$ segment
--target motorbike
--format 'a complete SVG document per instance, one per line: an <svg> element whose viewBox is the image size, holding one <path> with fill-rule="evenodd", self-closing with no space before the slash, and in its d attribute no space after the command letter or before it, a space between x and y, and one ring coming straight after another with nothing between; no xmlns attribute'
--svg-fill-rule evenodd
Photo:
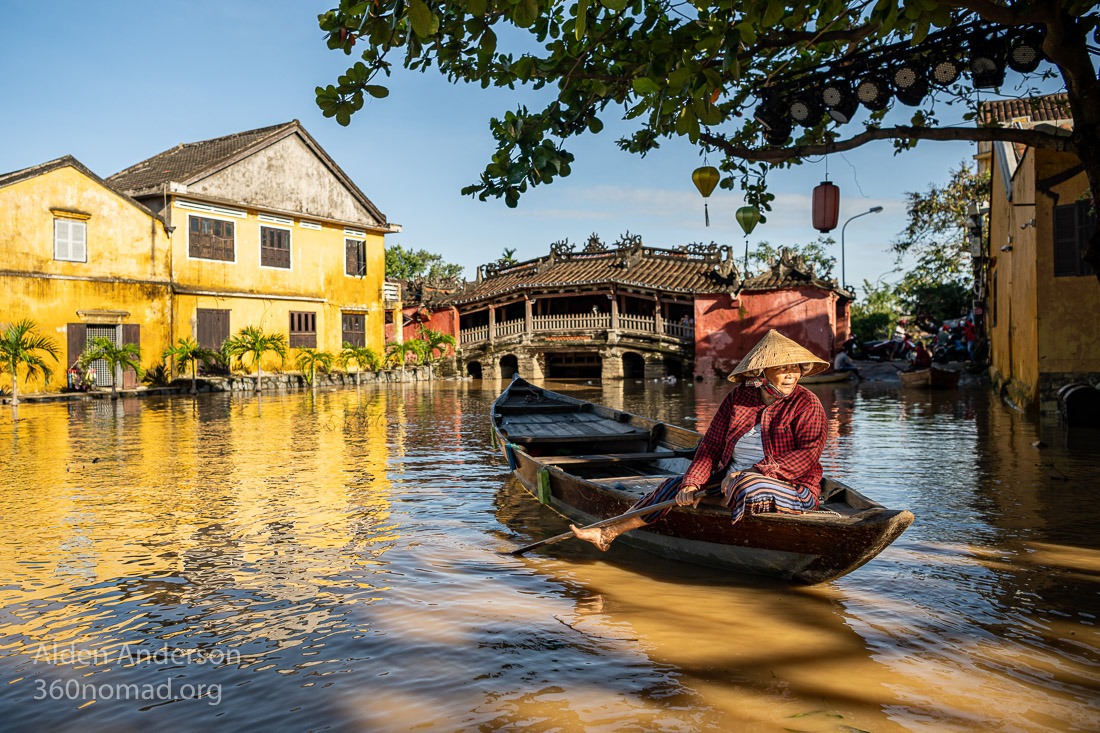
<svg viewBox="0 0 1100 733"><path fill-rule="evenodd" d="M909 337L901 340L890 339L879 341L866 342L862 345L862 349L867 359L880 361L884 360L888 361L894 359L907 359L915 347L915 343Z"/></svg>
<svg viewBox="0 0 1100 733"><path fill-rule="evenodd" d="M964 362L970 359L969 353L963 341L960 339L950 341L945 344L937 345L933 350L933 361L938 363L959 362Z"/></svg>

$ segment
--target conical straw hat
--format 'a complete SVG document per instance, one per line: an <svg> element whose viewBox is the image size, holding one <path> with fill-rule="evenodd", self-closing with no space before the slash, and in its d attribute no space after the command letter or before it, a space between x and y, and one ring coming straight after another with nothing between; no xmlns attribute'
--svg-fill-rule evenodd
<svg viewBox="0 0 1100 733"><path fill-rule="evenodd" d="M818 357L802 346L772 329L754 346L728 377L729 381L738 381L759 374L766 368L791 364L801 364L804 377L827 370L831 365Z"/></svg>

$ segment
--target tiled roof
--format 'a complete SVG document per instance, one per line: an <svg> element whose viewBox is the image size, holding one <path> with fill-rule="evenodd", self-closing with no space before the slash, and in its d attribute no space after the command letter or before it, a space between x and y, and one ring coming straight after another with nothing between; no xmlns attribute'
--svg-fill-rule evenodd
<svg viewBox="0 0 1100 733"><path fill-rule="evenodd" d="M779 258L770 262L770 269L745 280L742 287L742 291L758 291L775 290L809 285L826 290L834 290L846 297L852 297L852 294L842 291L835 280L826 280L817 276L814 272L812 266L808 265L800 255L796 255L783 248Z"/></svg>
<svg viewBox="0 0 1100 733"><path fill-rule="evenodd" d="M247 131L213 139L190 143L182 143L110 176L108 180L114 185L137 195L160 191L164 183L172 181L187 183L207 172L220 167L224 162L229 161L271 138L281 137L284 132L298 125L296 120L288 123Z"/></svg>
<svg viewBox="0 0 1100 733"><path fill-rule="evenodd" d="M296 134L310 147L377 222L386 223L386 218L366 196L305 130L297 119L286 123L232 134L227 136L191 143L182 143L114 174L107 179L116 188L136 197L162 193L166 183L175 182L187 185L202 179L288 136Z"/></svg>
<svg viewBox="0 0 1100 733"><path fill-rule="evenodd" d="M1018 118L1028 118L1032 123L1049 122L1072 119L1067 93L1061 93L1023 99L1010 99L985 102L980 105L979 119L984 125L996 122L1007 124Z"/></svg>
<svg viewBox="0 0 1100 733"><path fill-rule="evenodd" d="M614 286L688 295L707 293L736 292L740 290L771 290L808 284L830 290L836 289L836 283L817 279L800 258L794 259L787 255L768 272L748 279L743 283L729 247L714 245L690 245L676 249L661 249L642 246L640 238L627 236L616 248L604 248L594 236L582 252L573 252L573 245L558 243L552 246L550 255L521 263L504 265L492 264L478 269L487 275L450 296L450 304L458 305L531 291L566 291Z"/></svg>
<svg viewBox="0 0 1100 733"><path fill-rule="evenodd" d="M155 213L109 182L101 178L81 163L74 156L66 155L59 158L12 172L0 174L0 188L63 168L70 167L74 168L103 187L113 192L148 215L162 221L159 215Z"/></svg>

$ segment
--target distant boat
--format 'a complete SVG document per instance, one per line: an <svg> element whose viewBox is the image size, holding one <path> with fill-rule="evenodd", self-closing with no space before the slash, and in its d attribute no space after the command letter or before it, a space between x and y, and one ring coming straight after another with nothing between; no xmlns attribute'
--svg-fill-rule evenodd
<svg viewBox="0 0 1100 733"><path fill-rule="evenodd" d="M933 364L931 368L911 371L903 371L898 373L903 387L944 388L956 387L961 375L961 371L948 370Z"/></svg>
<svg viewBox="0 0 1100 733"><path fill-rule="evenodd" d="M802 377L799 381L800 384L816 384L842 382L850 379L856 374L852 371L830 371L824 373Z"/></svg>
<svg viewBox="0 0 1100 733"><path fill-rule="evenodd" d="M516 377L491 406L492 432L519 482L539 501L581 526L623 514L640 498L671 477L684 474L701 437L699 433L543 389ZM838 481L826 478L822 482L820 511L796 515L774 513L749 515L733 525L728 510L714 505L674 509L660 522L622 535L617 541L664 557L751 574L771 576L806 584L821 583L847 574L875 557L910 525L914 517L909 511L888 509Z"/></svg>

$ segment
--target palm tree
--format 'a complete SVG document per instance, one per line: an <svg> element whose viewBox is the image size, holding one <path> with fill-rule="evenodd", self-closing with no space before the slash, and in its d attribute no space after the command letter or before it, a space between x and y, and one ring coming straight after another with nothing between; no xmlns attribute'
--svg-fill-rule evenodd
<svg viewBox="0 0 1100 733"><path fill-rule="evenodd" d="M326 351L322 351L312 348L300 348L296 357L296 365L302 373L305 380L312 388L316 389L315 378L318 369L327 373L332 367L336 356Z"/></svg>
<svg viewBox="0 0 1100 733"><path fill-rule="evenodd" d="M422 326L420 330L420 338L426 343L428 356L437 360L442 358L447 355L448 351L452 351L457 348L457 342L453 335ZM440 352L438 357L432 357L436 351Z"/></svg>
<svg viewBox="0 0 1100 733"><path fill-rule="evenodd" d="M18 371L21 366L25 369L27 382L34 380L41 374L44 379L44 384L48 386L53 372L39 352L44 352L58 361L60 351L52 338L38 333L36 323L28 318L13 324L9 324L0 335L0 373L8 373L12 375L12 406L19 405L18 389Z"/></svg>
<svg viewBox="0 0 1100 733"><path fill-rule="evenodd" d="M412 366L419 366L427 357L426 343L419 339L410 339L406 341L391 343L386 352L386 360L389 365L401 367L403 370L412 355Z"/></svg>
<svg viewBox="0 0 1100 733"><path fill-rule="evenodd" d="M191 378L191 394L197 394L197 362L201 361L207 366L217 358L217 354L214 350L200 346L198 343L188 337L181 337L176 344L165 348L162 354L162 359L166 361L170 358L174 359L175 366L178 374L182 375L186 374L188 364L190 364Z"/></svg>
<svg viewBox="0 0 1100 733"><path fill-rule="evenodd" d="M235 335L226 340L223 345L223 351L227 357L236 359L239 365L246 369L249 365L244 363L247 356L250 364L254 364L257 372L255 389L256 393L261 390L262 376L261 360L267 352L273 352L279 356L284 365L289 351L286 337L282 333L270 334L265 334L261 328L249 326L243 328Z"/></svg>
<svg viewBox="0 0 1100 733"><path fill-rule="evenodd" d="M102 335L92 338L81 358L82 362L87 363L97 360L102 360L106 362L112 375L111 394L111 400L117 399L118 376L127 368L133 368L139 377L143 372L140 361L141 356L139 345L130 343L119 346L110 339Z"/></svg>
<svg viewBox="0 0 1100 733"><path fill-rule="evenodd" d="M338 357L338 363L346 370L349 364L354 361L356 365L356 387L360 382L360 373L365 368L376 372L382 365L382 359L377 352L367 346L356 347L345 341L342 350Z"/></svg>

